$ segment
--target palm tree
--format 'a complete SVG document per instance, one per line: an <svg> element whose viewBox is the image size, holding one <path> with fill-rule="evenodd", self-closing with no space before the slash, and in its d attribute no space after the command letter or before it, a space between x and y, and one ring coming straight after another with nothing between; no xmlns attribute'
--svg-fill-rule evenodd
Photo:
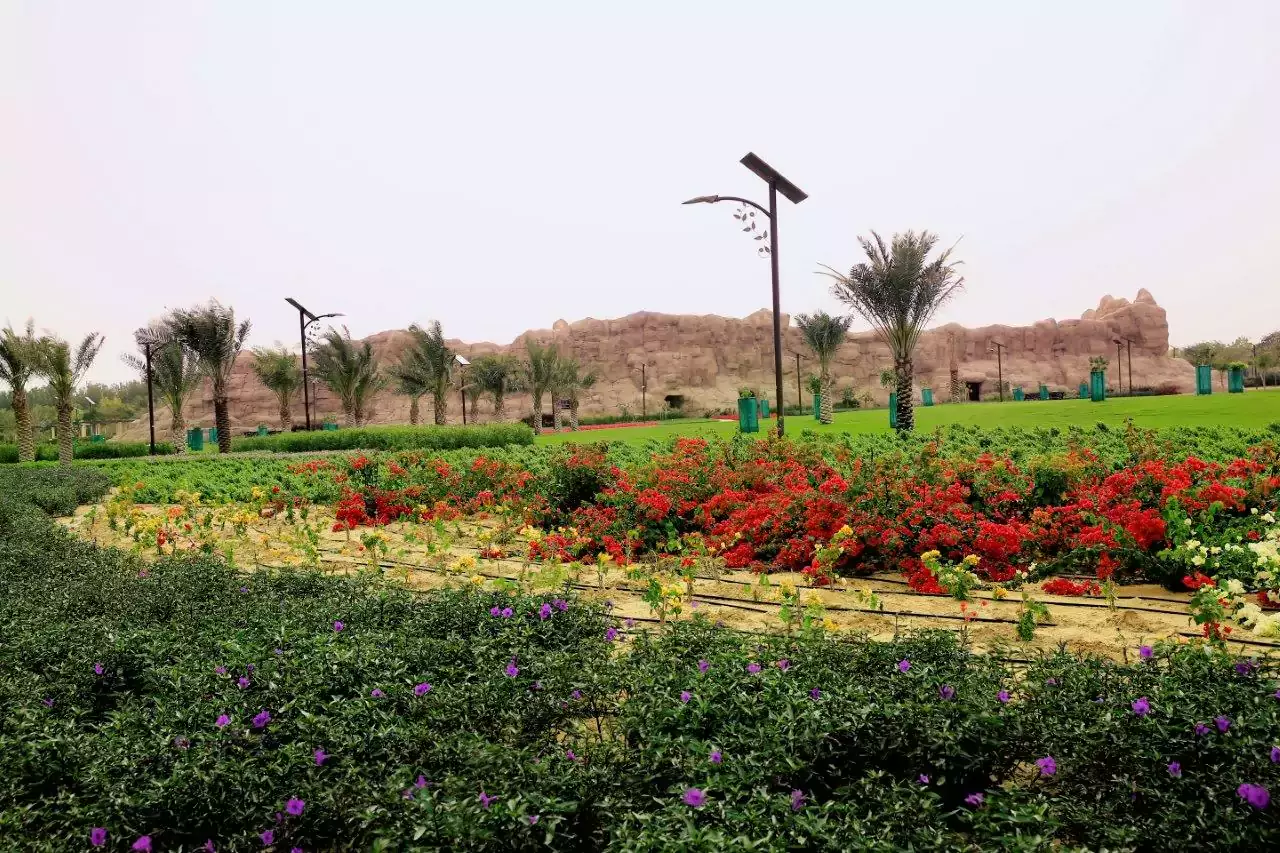
<svg viewBox="0 0 1280 853"><path fill-rule="evenodd" d="M560 357L555 345L543 345L530 338L526 340L526 362L522 365L523 373L523 381L532 396L533 414L533 429L536 435L542 432L542 399L547 390L553 387L557 374Z"/></svg>
<svg viewBox="0 0 1280 853"><path fill-rule="evenodd" d="M373 395L385 385L385 378L378 372L378 361L368 341L354 342L345 328L341 333L331 327L323 336L323 342L316 350L313 360L315 374L341 400L346 426L363 426L370 413L369 408Z"/></svg>
<svg viewBox="0 0 1280 853"><path fill-rule="evenodd" d="M72 420L76 390L101 348L104 339L97 333L91 333L84 338L73 353L68 342L53 336L40 339L36 349L35 372L48 380L50 389L53 395L57 414L57 437L59 449L59 464L65 466L71 464L73 457L73 425Z"/></svg>
<svg viewBox="0 0 1280 853"><path fill-rule="evenodd" d="M414 358L402 357L401 361L388 369L389 378L394 384L396 392L410 397L410 425L417 426L420 422L420 398L431 390L430 379Z"/></svg>
<svg viewBox="0 0 1280 853"><path fill-rule="evenodd" d="M505 396L508 392L519 390L521 366L515 358L509 355L502 354L481 356L473 361L468 371L472 383L480 395L490 395L494 402L494 418L499 421L503 420Z"/></svg>
<svg viewBox="0 0 1280 853"><path fill-rule="evenodd" d="M414 340L404 355L425 380L428 391L432 396L435 425L443 425L447 423L448 398L454 382L457 365L455 354L447 345L443 336L442 327L439 321L433 321L425 328L416 324L410 326L409 331Z"/></svg>
<svg viewBox="0 0 1280 853"><path fill-rule="evenodd" d="M176 453L186 453L186 430L183 409L187 399L199 386L203 379L198 360L193 352L176 341L170 341L153 349L151 378L154 386L171 412L171 439ZM144 360L133 354L124 354L121 359L140 375L146 383L146 365ZM152 336L159 339L165 336L165 332L157 332Z"/></svg>
<svg viewBox="0 0 1280 853"><path fill-rule="evenodd" d="M220 453L229 453L231 449L231 437L228 384L238 356L252 327L249 319L237 324L233 309L212 300L205 305L189 309L175 309L165 321L174 339L195 354L200 371L211 380L219 449Z"/></svg>
<svg viewBox="0 0 1280 853"><path fill-rule="evenodd" d="M852 317L833 317L822 310L811 314L801 314L796 316L796 322L806 342L818 361L820 370L819 380L820 388L820 424L831 424L833 405L830 365L836 353L844 340L852 321Z"/></svg>
<svg viewBox="0 0 1280 853"><path fill-rule="evenodd" d="M877 334L889 347L893 356L897 390L897 429L904 431L914 430L913 393L913 348L936 310L964 285L956 270L957 262L950 262L951 249L930 260L928 256L937 243L938 237L930 232L895 234L890 248L873 230L874 241L859 237L859 242L869 261L855 265L846 276L827 266L823 273L834 279L833 293L869 321Z"/></svg>
<svg viewBox="0 0 1280 853"><path fill-rule="evenodd" d="M581 394L593 387L599 376L594 372L582 373L582 367L576 359L565 359L560 361L554 386L555 394L569 401L570 425L571 431L579 431L579 411ZM558 416L556 430L561 429ZM557 417L560 411L557 407Z"/></svg>
<svg viewBox="0 0 1280 853"><path fill-rule="evenodd" d="M290 407L290 399L301 386L301 374L299 369L297 356L287 350L283 345L278 344L275 348L257 348L253 349L254 361L252 367L259 380L278 397L281 430L288 432L293 428Z"/></svg>
<svg viewBox="0 0 1280 853"><path fill-rule="evenodd" d="M35 460L35 442L26 386L28 381L32 378L38 353L33 320L28 320L24 333L20 335L9 326L0 333L0 377L11 389L11 403L14 414L18 448L19 462L29 462Z"/></svg>

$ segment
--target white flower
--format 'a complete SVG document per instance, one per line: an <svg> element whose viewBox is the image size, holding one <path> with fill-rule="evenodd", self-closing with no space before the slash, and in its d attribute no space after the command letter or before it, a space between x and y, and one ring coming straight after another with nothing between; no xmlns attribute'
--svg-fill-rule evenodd
<svg viewBox="0 0 1280 853"><path fill-rule="evenodd" d="M1188 550L1194 550L1198 549L1201 545L1200 540L1191 539L1184 542L1184 547Z"/></svg>
<svg viewBox="0 0 1280 853"><path fill-rule="evenodd" d="M1252 515L1257 515L1258 513L1258 509L1257 507L1253 507L1250 511Z"/></svg>
<svg viewBox="0 0 1280 853"><path fill-rule="evenodd" d="M1245 591L1243 583L1237 579L1229 579L1226 584L1227 590L1233 595L1243 595Z"/></svg>
<svg viewBox="0 0 1280 853"><path fill-rule="evenodd" d="M1275 517L1272 512L1267 512L1260 517L1265 522L1269 524L1275 523Z"/></svg>
<svg viewBox="0 0 1280 853"><path fill-rule="evenodd" d="M1203 566L1205 562L1204 556L1196 555L1191 560L1192 564L1198 566Z"/></svg>
<svg viewBox="0 0 1280 853"><path fill-rule="evenodd" d="M1217 554L1221 553L1222 549L1218 546L1213 546L1209 548L1209 553L1213 554Z"/></svg>
<svg viewBox="0 0 1280 853"><path fill-rule="evenodd" d="M1189 527L1193 524L1191 518L1188 517L1184 519L1184 525Z"/></svg>

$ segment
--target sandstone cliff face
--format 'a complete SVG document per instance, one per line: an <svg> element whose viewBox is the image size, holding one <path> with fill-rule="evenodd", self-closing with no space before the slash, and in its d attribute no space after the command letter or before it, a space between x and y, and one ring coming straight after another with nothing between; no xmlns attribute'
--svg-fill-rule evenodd
<svg viewBox="0 0 1280 853"><path fill-rule="evenodd" d="M641 412L641 365L646 369L648 413L661 410L669 397L696 413L734 407L739 387L752 387L773 400L772 312L762 310L742 319L643 312L612 320L557 321L551 329L528 331L509 344L450 342L467 359L498 352L523 353L526 338L555 343L600 376L597 384L583 400L582 414L619 414L624 405L638 418ZM1078 319L1042 320L1025 327L991 326L971 329L951 323L923 333L915 355L916 388L933 387L939 403L948 400L953 368L960 383L980 382L983 394L996 391L997 361L991 342L1003 343L1003 376L1013 386L1022 385L1031 393L1041 384L1071 394L1088 375L1090 356L1109 358L1108 384L1117 382L1117 337L1131 338L1133 381L1136 388L1171 383L1184 392L1194 389L1194 369L1187 361L1168 357L1169 331L1165 312L1144 288L1132 302L1107 296ZM837 391L852 386L859 396L869 392L881 405L888 399L878 380L882 370L893 367L889 351L870 331L850 335L838 354L833 370ZM241 353L230 386L232 428L237 432L254 429L258 424L278 425L276 397L252 375L249 353ZM796 353L802 354L801 379L817 370L799 331L784 314L784 395L788 404L796 402ZM409 399L387 391L377 395L371 423L408 423ZM407 331L391 330L369 337L384 364L394 363L409 343ZM212 393L208 383L193 396L185 412L189 425L213 426ZM338 401L326 388L318 387L312 419L342 415ZM513 394L505 402L509 419L531 412L529 394ZM455 392L448 402L448 421L461 422L460 399ZM1122 350L1125 389L1129 386L1129 351ZM293 405L295 423L303 423L301 393ZM422 400L422 422L432 422L430 399ZM492 416L491 402L483 401L479 411L482 422ZM158 432L168 428L168 413L157 412ZM145 434L145 417L126 432Z"/></svg>

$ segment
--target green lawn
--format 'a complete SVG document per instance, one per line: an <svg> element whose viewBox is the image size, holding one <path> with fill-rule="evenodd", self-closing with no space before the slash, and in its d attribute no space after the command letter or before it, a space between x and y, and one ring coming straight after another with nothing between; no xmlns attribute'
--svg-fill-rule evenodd
<svg viewBox="0 0 1280 853"><path fill-rule="evenodd" d="M1280 420L1280 389L1236 394L1217 393L1207 396L1181 395L1157 397L1118 398L1099 403L1081 400L974 403L916 408L917 429L926 431L941 425L958 423L985 426L1088 426L1100 422L1119 425L1131 418L1137 426L1144 428L1202 425L1260 427ZM535 440L542 445L570 442L663 440L673 436L730 436L737 430L736 421L687 420L670 421L656 426L592 430L575 433L546 434ZM787 418L786 429L794 434L803 431L866 433L889 429L887 408L836 413L833 425L819 426L811 416ZM761 422L762 433L773 428L774 420Z"/></svg>

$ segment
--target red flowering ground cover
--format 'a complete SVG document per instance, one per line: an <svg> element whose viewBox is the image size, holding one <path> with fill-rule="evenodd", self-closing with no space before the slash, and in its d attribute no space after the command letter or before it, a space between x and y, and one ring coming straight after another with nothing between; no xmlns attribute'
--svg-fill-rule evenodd
<svg viewBox="0 0 1280 853"><path fill-rule="evenodd" d="M1035 564L1037 574L1064 573L1168 582L1171 570L1180 579L1183 571L1156 558L1161 551L1177 545L1169 525L1193 523L1208 535L1238 528L1244 541L1258 536L1253 508L1274 509L1280 485L1280 464L1272 447L1230 462L1145 460L1116 470L1084 447L1022 465L988 452L971 459L944 459L932 444L915 454L865 459L789 441L725 443L686 438L626 470L610 462L603 448L581 445L555 452L537 473L519 465L479 457L463 471L424 454L400 454L382 464L354 456L343 466L310 466L311 476L334 476L345 489L338 506L339 525L379 524L414 513L422 518L448 518L505 508L554 533L535 546L534 558L590 559L603 552L620 561L645 552L678 550L682 537L695 533L732 568L781 569L815 572L814 553L844 527L834 571L845 575L897 569L918 592L941 592L919 555L936 549L946 561L977 554L981 578L1003 582Z"/></svg>

